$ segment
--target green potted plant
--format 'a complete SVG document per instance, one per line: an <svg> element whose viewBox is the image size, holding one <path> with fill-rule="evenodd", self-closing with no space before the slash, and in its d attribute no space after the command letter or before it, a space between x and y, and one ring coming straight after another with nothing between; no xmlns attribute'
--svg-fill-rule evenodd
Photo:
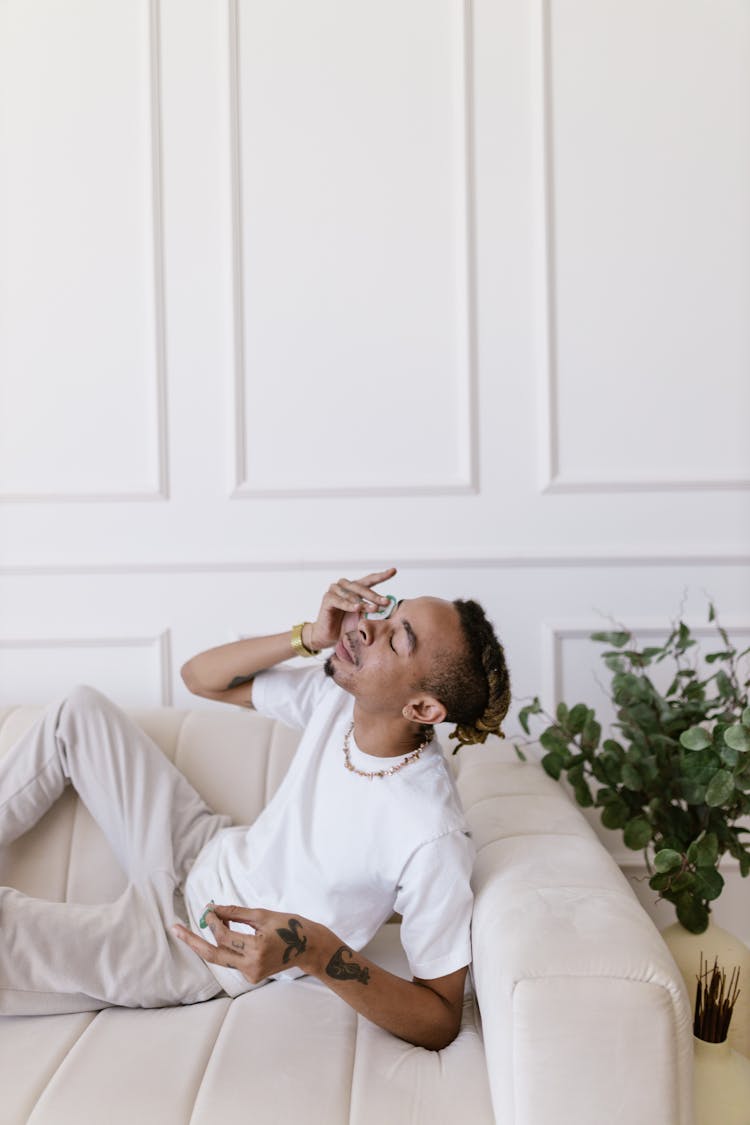
<svg viewBox="0 0 750 1125"><path fill-rule="evenodd" d="M541 716L546 725L537 739L546 752L540 764L557 781L565 773L579 805L600 807L602 824L611 829L622 829L626 847L644 851L650 886L675 906L680 925L698 935L708 927L711 902L720 896L725 882L717 867L725 851L736 857L743 878L750 872L750 851L739 835L750 831L736 823L750 812L750 707L747 702L750 679L743 679L743 662L750 649L738 650L718 621L712 604L709 613L720 642L716 650L707 654L701 668L689 627L682 620L673 626L664 644L641 647L632 632L624 628L591 634L591 639L608 646L601 656L610 674L610 695L617 713L612 736L602 739L602 729L593 708L582 702L570 706L561 701L554 717L545 712L538 698L520 709L519 722L528 736L531 716ZM666 691L659 691L651 675L656 666L666 663L672 669ZM526 761L521 745L515 745L517 755Z"/></svg>

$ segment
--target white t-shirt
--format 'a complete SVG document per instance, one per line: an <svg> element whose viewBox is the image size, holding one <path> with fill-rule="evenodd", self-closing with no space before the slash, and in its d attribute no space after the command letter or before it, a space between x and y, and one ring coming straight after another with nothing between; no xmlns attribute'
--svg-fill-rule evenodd
<svg viewBox="0 0 750 1125"><path fill-rule="evenodd" d="M354 698L334 683L317 663L313 669L280 665L255 676L252 702L257 711L305 732L279 790L251 827L233 827L223 830L201 850L185 884L185 899L193 928L211 941L210 932L198 930L198 921L209 900L297 914L327 926L354 951L363 948L395 910L402 915L401 939L413 975L426 980L445 975L471 963L470 926L473 898L469 883L475 852L450 770L435 739L418 758L393 775L369 779L347 770L342 745L353 714ZM350 760L357 769L369 772L398 765L406 756L382 759L362 752L350 738ZM251 987L238 971L210 965L225 990L234 997ZM290 968L277 976L300 976L300 970Z"/></svg>

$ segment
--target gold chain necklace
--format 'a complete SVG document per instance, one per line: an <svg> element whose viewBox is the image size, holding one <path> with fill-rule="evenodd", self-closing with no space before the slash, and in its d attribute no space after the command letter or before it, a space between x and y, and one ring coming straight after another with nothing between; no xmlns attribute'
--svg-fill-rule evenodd
<svg viewBox="0 0 750 1125"><path fill-rule="evenodd" d="M379 778L394 774L412 762L417 760L423 751L431 742L434 736L434 729L430 728L427 732L423 742L397 765L377 771L363 771L356 768L351 761L349 743L354 727L354 721L352 721L345 735L343 746L346 768L357 775L368 779Z"/></svg>

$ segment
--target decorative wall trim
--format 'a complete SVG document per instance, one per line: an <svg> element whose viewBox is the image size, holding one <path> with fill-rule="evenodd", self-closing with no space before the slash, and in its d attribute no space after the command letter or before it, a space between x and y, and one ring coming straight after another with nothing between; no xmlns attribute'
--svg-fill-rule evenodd
<svg viewBox="0 0 750 1125"><path fill-rule="evenodd" d="M534 554L441 555L433 552L430 556L396 556L396 563L401 570L478 569L570 569L692 567L750 567L750 553L739 551L716 554L699 553L679 555ZM374 553L370 555L343 555L323 557L249 559L233 561L209 560L98 564L16 564L0 565L0 577L26 577L203 573L234 573L330 571L368 569L381 563L390 565L390 558Z"/></svg>
<svg viewBox="0 0 750 1125"><path fill-rule="evenodd" d="M243 175L241 143L241 89L239 51L239 0L229 0L229 83L231 170L232 259L234 384L234 478L229 495L230 499L303 497L436 496L478 494L479 488L477 335L476 289L475 150L473 35L473 0L462 0L462 36L461 51L464 98L463 122L464 184L463 194L465 245L464 255L465 295L464 331L466 350L464 374L459 383L461 407L457 414L465 425L458 450L463 473L459 479L438 484L418 485L343 487L287 487L279 488L257 487L248 479L246 409L246 385L247 373L243 310L244 306L244 275L242 192Z"/></svg>
<svg viewBox="0 0 750 1125"><path fill-rule="evenodd" d="M0 649L59 649L82 648L152 648L157 645L158 650L161 706L172 706L171 630L167 629L158 634L150 636L118 636L84 637L80 636L66 637L62 636L50 637L16 638L4 637L0 639Z"/></svg>
<svg viewBox="0 0 750 1125"><path fill-rule="evenodd" d="M135 491L68 493L56 492L0 493L0 502L45 503L142 501L165 500L169 498L165 312L164 253L164 236L163 231L161 133L162 108L161 99L160 0L148 0L149 52L149 119L151 162L152 237L154 291L154 347L156 382L158 479L155 490Z"/></svg>
<svg viewBox="0 0 750 1125"><path fill-rule="evenodd" d="M618 851L609 853L621 869L640 869L646 872L646 864L642 857L642 852L629 852L619 849ZM725 853L720 862L718 870L723 871L727 870L733 872L739 872L739 860L732 856Z"/></svg>
<svg viewBox="0 0 750 1125"><path fill-rule="evenodd" d="M535 53L537 70L536 93L538 151L536 161L542 177L537 200L541 219L540 274L544 279L539 300L541 307L539 316L541 388L539 417L540 491L544 494L589 494L658 491L736 491L750 489L750 477L735 476L681 477L658 476L629 479L587 479L567 476L560 468L559 407L558 322L555 284L556 262L555 171L553 153L554 116L552 100L552 58L550 0L537 0L535 7L535 34L540 48Z"/></svg>
<svg viewBox="0 0 750 1125"><path fill-rule="evenodd" d="M401 496L437 496L476 495L479 491L477 484L467 481L467 483L419 485L380 486L376 485L359 486L354 488L343 487L287 488L256 488L243 483L236 484L229 493L229 499L300 498L363 498Z"/></svg>
<svg viewBox="0 0 750 1125"><path fill-rule="evenodd" d="M169 468L166 334L166 296L165 292L162 152L162 124L160 0L149 0L150 30L150 111L152 162L152 234L155 306L155 341L157 410L158 482L155 498L169 500Z"/></svg>
<svg viewBox="0 0 750 1125"><path fill-rule="evenodd" d="M557 380L557 321L555 283L556 269L555 261L554 168L552 157L553 111L551 101L551 42L549 0L538 0L533 7L534 35L539 48L532 53L532 65L536 65L536 98L534 103L536 128L532 130L532 138L537 138L537 159L538 179L536 203L539 210L541 236L538 255L539 276L543 279L538 295L539 313L537 320L540 380L539 411L540 489L543 493L559 471Z"/></svg>
<svg viewBox="0 0 750 1125"><path fill-rule="evenodd" d="M544 494L567 493L595 493L673 491L714 491L718 490L735 491L750 488L750 478L698 478L694 479L680 478L669 479L665 478L635 480L604 480L600 479L588 481L581 479L566 478L563 474L556 474L540 489Z"/></svg>
<svg viewBox="0 0 750 1125"><path fill-rule="evenodd" d="M165 490L166 486L162 478L156 490L146 492L128 491L112 493L96 493L92 492L80 493L0 493L0 503L12 502L17 503L31 504L105 502L136 501L140 502L149 501L162 501L168 499L168 494Z"/></svg>
<svg viewBox="0 0 750 1125"><path fill-rule="evenodd" d="M173 703L173 679L172 656L172 644L171 631L168 627L154 638L158 644L160 651L159 655L161 682L161 697L163 705L170 707Z"/></svg>

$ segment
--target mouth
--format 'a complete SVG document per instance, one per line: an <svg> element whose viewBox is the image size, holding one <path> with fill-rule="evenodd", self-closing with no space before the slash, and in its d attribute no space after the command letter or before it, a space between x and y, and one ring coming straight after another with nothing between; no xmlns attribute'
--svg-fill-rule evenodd
<svg viewBox="0 0 750 1125"><path fill-rule="evenodd" d="M356 665L358 662L354 654L350 649L349 645L345 637L342 636L339 640L334 651L336 656L343 661Z"/></svg>

